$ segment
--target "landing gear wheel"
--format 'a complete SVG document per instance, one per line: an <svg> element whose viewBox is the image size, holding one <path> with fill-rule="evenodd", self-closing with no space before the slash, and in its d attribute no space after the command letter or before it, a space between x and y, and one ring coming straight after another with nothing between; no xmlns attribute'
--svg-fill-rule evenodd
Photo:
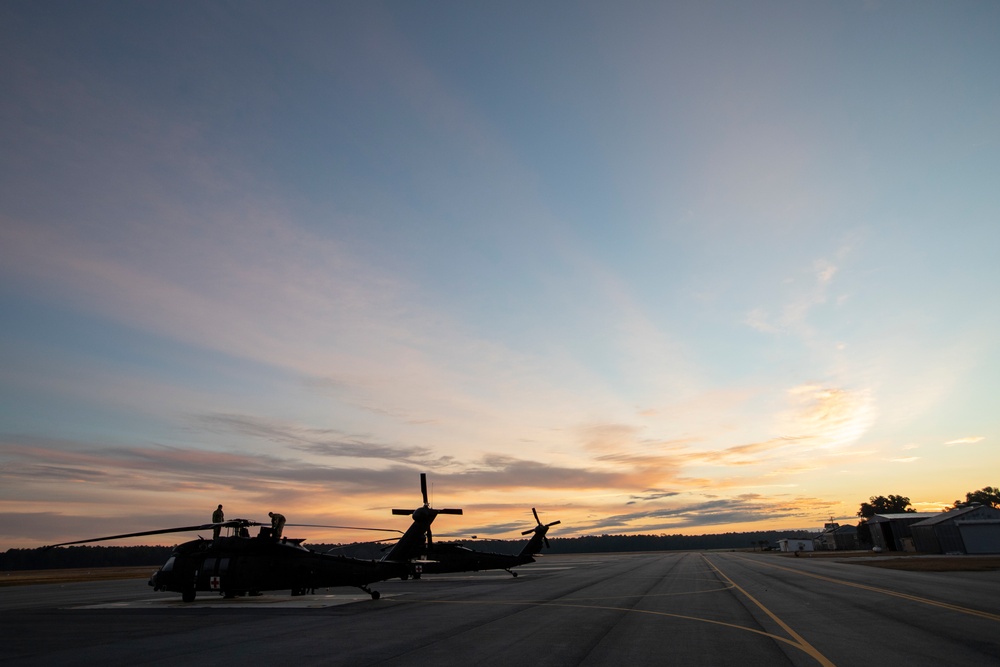
<svg viewBox="0 0 1000 667"><path fill-rule="evenodd" d="M182 601L186 603L190 603L194 601L196 597L196 589L189 589L182 592Z"/></svg>
<svg viewBox="0 0 1000 667"><path fill-rule="evenodd" d="M373 600L378 600L380 597L380 593L377 591L371 591L371 596Z"/></svg>
<svg viewBox="0 0 1000 667"><path fill-rule="evenodd" d="M514 578L518 577L518 573L516 572L511 572L511 573Z"/></svg>

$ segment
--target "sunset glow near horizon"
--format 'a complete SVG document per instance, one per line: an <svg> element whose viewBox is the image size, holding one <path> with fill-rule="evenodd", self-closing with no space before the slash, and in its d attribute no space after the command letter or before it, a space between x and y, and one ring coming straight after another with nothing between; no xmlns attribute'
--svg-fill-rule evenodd
<svg viewBox="0 0 1000 667"><path fill-rule="evenodd" d="M904 494L920 511L936 511L987 485L1000 486L1000 259L1000 4L884 2L219 3L11 2L0 5L0 549L207 522L219 502L229 518L261 519L278 510L293 523L406 528L389 510L420 505L419 472L427 472L433 506L465 509L435 522L436 535L516 538L535 521L562 521L549 536L817 529L829 519L854 524L859 505L873 495ZM324 542L371 539L357 530L295 529L293 534ZM170 535L122 542L172 544L186 538Z"/></svg>

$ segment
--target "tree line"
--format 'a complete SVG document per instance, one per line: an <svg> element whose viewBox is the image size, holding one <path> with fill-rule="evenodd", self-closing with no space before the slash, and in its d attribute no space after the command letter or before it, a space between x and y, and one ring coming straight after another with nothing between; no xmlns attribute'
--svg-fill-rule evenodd
<svg viewBox="0 0 1000 667"><path fill-rule="evenodd" d="M165 562L172 552L174 547L148 546L72 546L50 549L43 548L31 549L12 549L0 554L0 571L47 569L88 568L95 567L158 566Z"/></svg>
<svg viewBox="0 0 1000 667"><path fill-rule="evenodd" d="M777 541L792 534L800 534L806 531L754 531L699 535L659 534L614 535L610 534L564 538L549 537L550 548L542 552L556 554L692 550L746 549L761 550L777 546ZM12 549L0 554L0 571L148 565L156 567L166 562L174 547L144 546L117 547L113 546L71 546L52 549ZM369 543L346 544L308 544L312 550L320 552L330 551L359 558L378 559L384 555L384 545ZM517 553L524 544L524 540L501 540L481 539L464 542L469 547L479 551L491 551L501 553Z"/></svg>

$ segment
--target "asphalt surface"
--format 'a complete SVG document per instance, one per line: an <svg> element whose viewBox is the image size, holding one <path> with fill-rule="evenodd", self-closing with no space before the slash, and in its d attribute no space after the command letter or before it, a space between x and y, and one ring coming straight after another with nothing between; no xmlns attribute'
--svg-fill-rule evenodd
<svg viewBox="0 0 1000 667"><path fill-rule="evenodd" d="M0 589L0 663L7 665L214 665L221 664L446 665L815 665L1000 666L1000 572L972 573L903 572L810 558L785 558L774 554L669 552L613 555L547 556L521 569L517 579L503 572L444 575L376 584L383 597L376 601L353 589L328 589L302 598L279 594L229 600L202 593L193 604L183 604L175 594L154 593L140 580L54 585L17 586Z"/></svg>

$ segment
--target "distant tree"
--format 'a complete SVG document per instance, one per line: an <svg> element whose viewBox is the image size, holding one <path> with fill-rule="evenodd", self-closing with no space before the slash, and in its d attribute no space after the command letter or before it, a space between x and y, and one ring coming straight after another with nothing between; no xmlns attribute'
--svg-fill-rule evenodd
<svg viewBox="0 0 1000 667"><path fill-rule="evenodd" d="M861 503L857 516L867 519L877 514L888 514L893 513L916 512L910 505L910 499L906 497L898 495L890 495L888 496L874 496L869 498L869 502Z"/></svg>
<svg viewBox="0 0 1000 667"><path fill-rule="evenodd" d="M966 493L966 501L962 501L956 500L951 509L955 509L977 503L997 508L1000 508L1000 488L987 486L979 490Z"/></svg>

